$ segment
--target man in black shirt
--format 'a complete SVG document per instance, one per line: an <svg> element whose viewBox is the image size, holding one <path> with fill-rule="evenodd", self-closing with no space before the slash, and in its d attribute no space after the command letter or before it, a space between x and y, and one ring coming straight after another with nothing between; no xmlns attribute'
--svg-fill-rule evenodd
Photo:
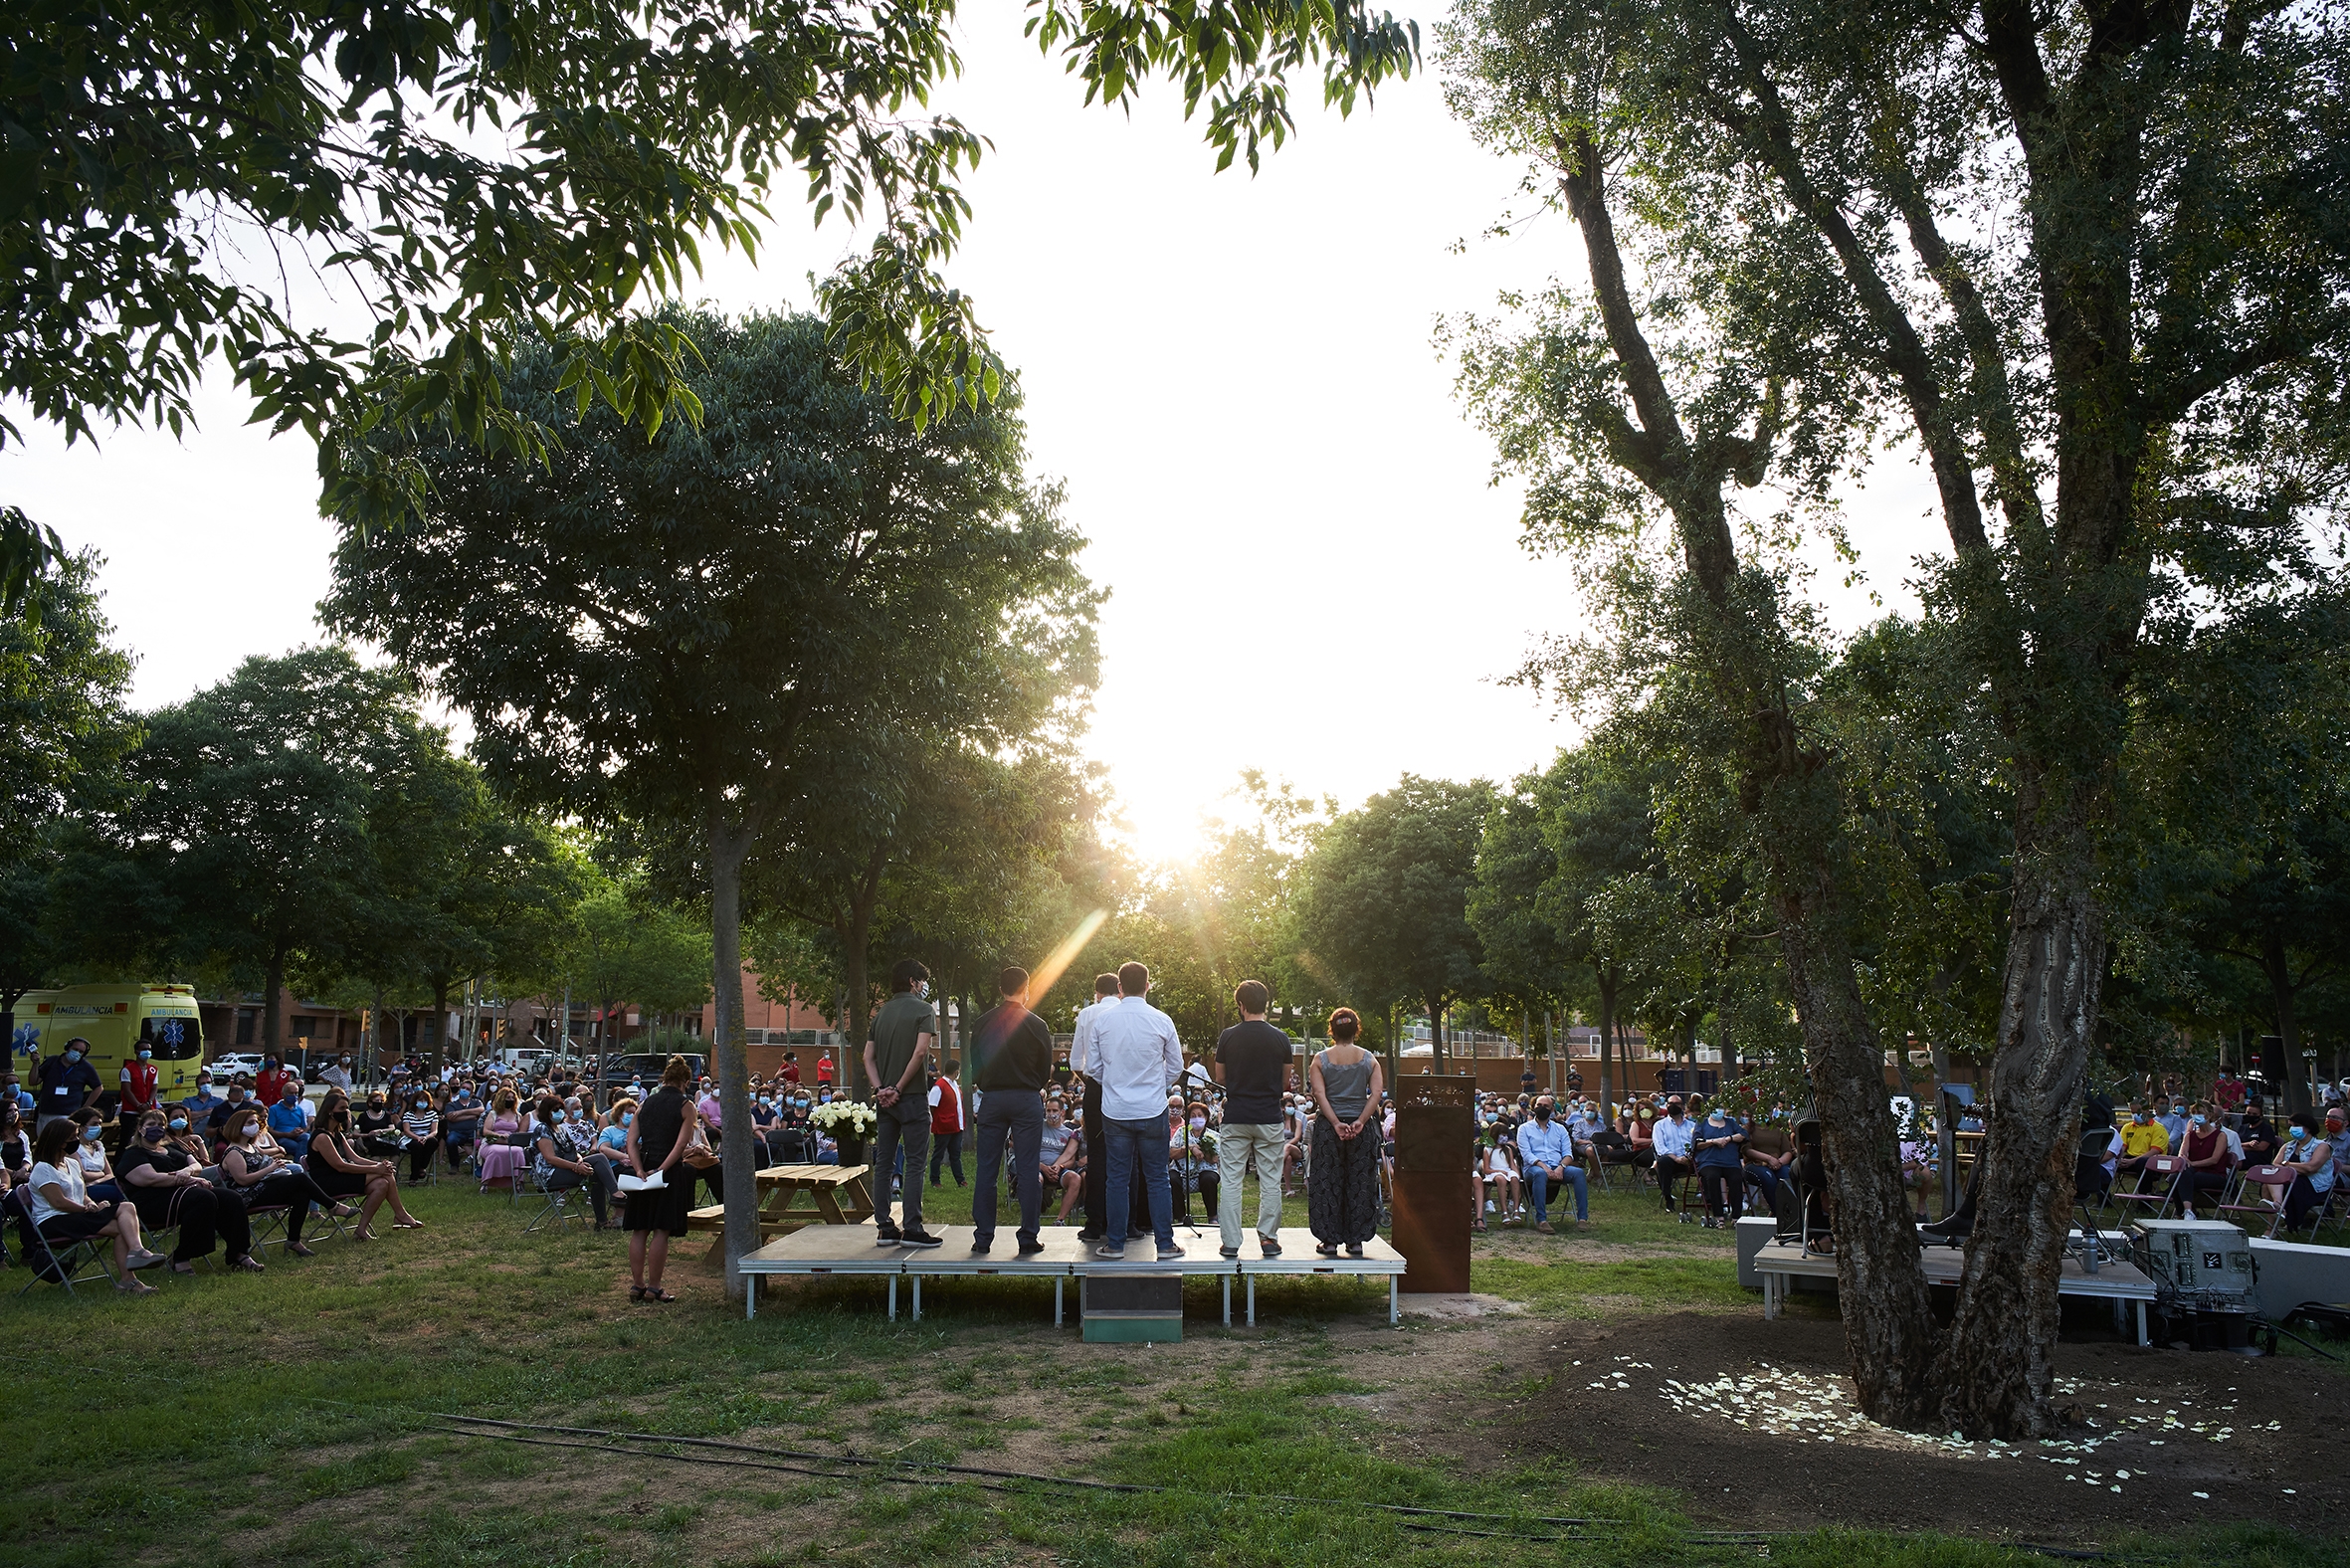
<svg viewBox="0 0 2350 1568"><path fill-rule="evenodd" d="M40 1061L37 1072L39 1085L36 1130L44 1128L56 1119L78 1113L96 1100L101 1081L89 1060L90 1042L78 1037L66 1041L63 1054Z"/></svg>
<svg viewBox="0 0 2350 1568"><path fill-rule="evenodd" d="M1215 1055L1215 1077L1227 1089L1220 1137L1218 1214L1223 1258L1241 1256L1242 1181L1253 1161L1259 1181L1259 1240L1264 1257L1278 1257L1284 1139L1281 1101L1294 1051L1289 1036L1267 1021L1271 995L1265 985L1252 979L1237 986L1234 999L1244 1021L1221 1033Z"/></svg>
<svg viewBox="0 0 2350 1568"><path fill-rule="evenodd" d="M1054 1046L1048 1025L1029 1008L1027 970L1011 965L999 974L1000 1003L977 1021L972 1035L978 1104L975 1118L978 1173L973 1199L974 1253L989 1253L995 1232L1000 1167L1010 1141L1014 1186L1022 1215L1017 1247L1021 1256L1043 1251L1040 1235L1042 1196L1040 1152L1044 1123L1042 1090L1051 1078Z"/></svg>

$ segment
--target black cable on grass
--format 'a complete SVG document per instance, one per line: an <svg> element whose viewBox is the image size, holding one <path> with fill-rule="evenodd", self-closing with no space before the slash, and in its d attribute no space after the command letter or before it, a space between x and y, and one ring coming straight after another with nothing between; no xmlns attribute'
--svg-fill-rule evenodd
<svg viewBox="0 0 2350 1568"><path fill-rule="evenodd" d="M1203 1493L1179 1487L1097 1481L982 1468L859 1456L841 1456L730 1443L718 1440L526 1423L449 1413L426 1413L434 1419L513 1430L675 1445L825 1464L931 1472L1126 1494L1167 1494L1191 1497L1216 1496L1253 1503L1293 1503L1311 1506L1357 1508L1416 1516L1463 1520L1498 1520L1521 1526L1532 1524L1555 1526L1620 1525L1622 1521L1587 1517L1521 1515L1283 1494Z"/></svg>

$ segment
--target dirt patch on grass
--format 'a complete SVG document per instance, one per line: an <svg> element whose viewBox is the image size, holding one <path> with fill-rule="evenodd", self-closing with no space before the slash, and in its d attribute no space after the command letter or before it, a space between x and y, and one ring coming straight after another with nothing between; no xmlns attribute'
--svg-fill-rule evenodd
<svg viewBox="0 0 2350 1568"><path fill-rule="evenodd" d="M2061 1343L2056 1362L2061 1393L2086 1419L2057 1444L1964 1445L1888 1433L1855 1420L1841 1323L1829 1317L1683 1313L1596 1323L1553 1321L1536 1361L1550 1381L1539 1401L1487 1401L1498 1451L1514 1464L1563 1453L1589 1473L1681 1491L1693 1516L1708 1522L1795 1530L1827 1525L1926 1529L2041 1541L2090 1541L2177 1524L2279 1521L2330 1534L2350 1521L2350 1440L2338 1418L2342 1381L2303 1362L2093 1343Z"/></svg>

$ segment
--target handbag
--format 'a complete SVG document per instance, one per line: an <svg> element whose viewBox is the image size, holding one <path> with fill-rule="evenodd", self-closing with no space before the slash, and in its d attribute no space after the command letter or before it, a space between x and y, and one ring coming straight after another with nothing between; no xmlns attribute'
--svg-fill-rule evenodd
<svg viewBox="0 0 2350 1568"><path fill-rule="evenodd" d="M663 1190L666 1186L666 1172L657 1168L650 1175L641 1177L632 1172L619 1175L615 1183L617 1190L623 1193L633 1193Z"/></svg>

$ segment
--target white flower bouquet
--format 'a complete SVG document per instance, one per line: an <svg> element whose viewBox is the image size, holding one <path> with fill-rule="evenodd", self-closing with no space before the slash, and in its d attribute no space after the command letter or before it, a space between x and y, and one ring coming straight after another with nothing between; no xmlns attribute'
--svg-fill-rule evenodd
<svg viewBox="0 0 2350 1568"><path fill-rule="evenodd" d="M844 1134L861 1140L878 1125L878 1116L871 1105L848 1099L835 1099L816 1108L810 1115L810 1123L838 1139Z"/></svg>

